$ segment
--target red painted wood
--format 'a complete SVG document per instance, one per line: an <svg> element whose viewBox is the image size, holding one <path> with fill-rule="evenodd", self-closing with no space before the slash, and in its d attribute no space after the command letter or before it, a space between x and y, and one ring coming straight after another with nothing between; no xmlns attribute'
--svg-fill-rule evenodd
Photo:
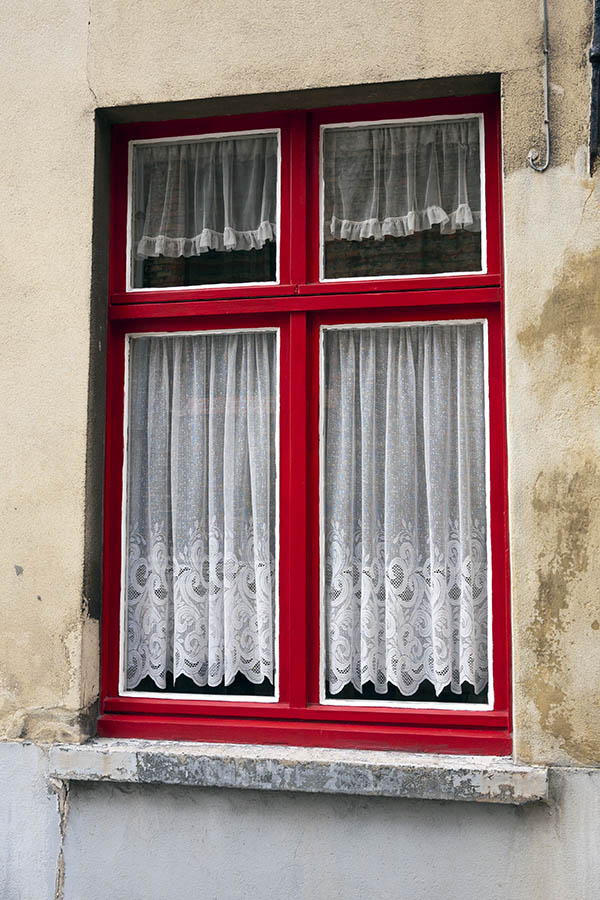
<svg viewBox="0 0 600 900"><path fill-rule="evenodd" d="M416 709L404 708L342 707L309 703L302 707L283 702L221 701L213 697L204 699L185 699L145 698L129 695L104 697L103 711L109 713L137 713L157 715L207 716L214 717L252 717L257 719L308 720L327 722L408 724L417 727L439 726L448 723L448 714L452 711L452 726L457 727L472 727L509 728L510 718L507 710L483 711L472 710Z"/></svg>
<svg viewBox="0 0 600 900"><path fill-rule="evenodd" d="M307 526L306 509L307 475L306 470L307 424L306 369L307 357L307 325L305 313L297 312L290 315L291 352L290 367L290 428L288 436L289 454L289 492L287 498L281 498L288 510L289 572L290 628L286 644L282 642L281 647L287 646L292 677L290 684L290 704L296 708L306 707L307 698L307 631L306 608L307 574Z"/></svg>
<svg viewBox="0 0 600 900"><path fill-rule="evenodd" d="M142 305L130 304L112 307L109 313L111 320L164 319L171 317L229 315L244 313L250 314L276 311L287 312L344 309L419 307L433 308L446 306L500 303L502 295L501 289L497 287L470 289L461 288L450 291L414 291L387 293L356 293L308 296L297 295L278 299L259 298L246 300L238 299L224 299L202 304L194 301L171 303L150 303Z"/></svg>
<svg viewBox="0 0 600 900"><path fill-rule="evenodd" d="M288 317L281 317L280 355L279 360L280 377L279 461L278 470L279 498L279 564L278 587L278 639L279 651L276 666L279 672L280 697L281 705L288 705L293 686L293 680L290 663L290 657L287 651L287 642L291 627L291 594L293 582L291 576L291 570L293 566L293 542L290 530L290 505L288 501L292 487L290 436L292 425L291 393L292 389L291 364L293 345Z"/></svg>
<svg viewBox="0 0 600 900"><path fill-rule="evenodd" d="M295 114L288 111L263 113L265 112L199 118L174 119L167 121L124 124L113 125L113 132L121 140L126 141L160 138L174 138L187 136L232 133L241 131L284 128Z"/></svg>
<svg viewBox="0 0 600 900"><path fill-rule="evenodd" d="M118 693L119 685L120 581L121 540L122 476L124 442L123 437L123 425L124 339L120 327L109 326L108 345L105 462L104 539L102 633L101 664L101 690L103 696Z"/></svg>
<svg viewBox="0 0 600 900"><path fill-rule="evenodd" d="M408 291L417 291L422 292L444 290L449 291L460 290L466 286L470 289L494 287L501 285L501 273L476 273L469 275L433 275L425 277L413 276L399 276L395 278L382 278L375 281L368 279L352 279L299 285L297 292L303 295L310 295L349 294L362 293L366 290L403 292Z"/></svg>
<svg viewBox="0 0 600 900"><path fill-rule="evenodd" d="M111 303L116 304L141 305L146 306L152 304L172 304L184 302L193 302L197 307L200 302L238 299L243 301L249 298L274 298L296 294L296 286L292 284L273 284L265 283L260 285L248 286L233 285L225 287L216 287L211 285L191 287L180 287L164 289L142 289L126 291L118 291L111 295Z"/></svg>
<svg viewBox="0 0 600 900"><path fill-rule="evenodd" d="M511 748L509 592L506 429L502 302L502 233L498 98L486 96L285 113L139 124L113 127L109 333L107 395L104 591L102 650L102 710L98 733L106 735L351 747L355 746L445 752L509 753ZM494 709L490 711L319 705L319 681L318 341L320 323L442 320L458 318L485 318L489 325L489 386L491 453L490 479L493 585ZM275 703L208 699L188 700L119 696L119 662L124 350L126 333L274 326L281 328L279 632L280 701ZM488 274L318 283L318 142L321 123L484 112L485 134ZM128 141L135 139L270 128L281 128L282 166L280 239L280 284L137 291L125 290Z"/></svg>
<svg viewBox="0 0 600 900"><path fill-rule="evenodd" d="M296 286L304 284L307 280L307 258L308 236L307 205L308 190L307 179L307 113L299 111L292 117L291 132L291 213L289 221L289 240L291 260L290 281Z"/></svg>
<svg viewBox="0 0 600 900"><path fill-rule="evenodd" d="M253 719L232 720L227 718L209 719L155 716L102 715L98 723L98 732L101 736L190 741L279 744L293 746L348 748L360 747L366 749L461 754L465 753L502 756L511 754L511 738L509 732L496 730L442 728L425 730L371 725L350 730L343 725L302 722L259 722Z"/></svg>
<svg viewBox="0 0 600 900"><path fill-rule="evenodd" d="M111 187L109 237L109 301L112 302L116 293L125 290L126 284L126 258L127 204L128 165L128 148L127 141L121 133L113 129L111 145L111 170L110 181Z"/></svg>

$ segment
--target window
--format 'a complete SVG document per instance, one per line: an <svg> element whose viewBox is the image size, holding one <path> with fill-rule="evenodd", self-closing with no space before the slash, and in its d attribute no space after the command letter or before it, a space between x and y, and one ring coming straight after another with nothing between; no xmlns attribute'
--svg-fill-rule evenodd
<svg viewBox="0 0 600 900"><path fill-rule="evenodd" d="M113 128L102 705L99 731L107 735L502 753L510 751L508 597L498 113L496 97L485 97L119 126Z"/></svg>

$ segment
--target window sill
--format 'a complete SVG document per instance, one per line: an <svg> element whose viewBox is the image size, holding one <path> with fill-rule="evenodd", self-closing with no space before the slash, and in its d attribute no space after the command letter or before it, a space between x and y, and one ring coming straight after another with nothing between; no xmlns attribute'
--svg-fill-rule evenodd
<svg viewBox="0 0 600 900"><path fill-rule="evenodd" d="M199 744L103 738L81 745L54 745L50 751L50 777L64 781L95 781L174 784L192 786L354 795L485 802L518 805L548 800L548 771L546 767L518 765L504 757L456 756L391 752L224 744Z"/></svg>

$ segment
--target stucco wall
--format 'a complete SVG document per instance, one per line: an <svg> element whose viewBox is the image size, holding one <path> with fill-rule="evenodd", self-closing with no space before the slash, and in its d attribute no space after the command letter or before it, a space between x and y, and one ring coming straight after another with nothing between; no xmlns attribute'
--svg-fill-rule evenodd
<svg viewBox="0 0 600 900"><path fill-rule="evenodd" d="M81 3L61 1L43 4L4 3L0 8L0 104L2 108L0 196L0 245L3 249L0 295L0 394L1 400L0 455L2 459L0 537L2 560L0 571L0 726L2 735L73 736L78 732L78 714L97 690L97 624L85 615L83 595L84 504L88 384L94 130L94 99L86 80L87 10Z"/></svg>
<svg viewBox="0 0 600 900"><path fill-rule="evenodd" d="M45 780L48 762L46 751L38 746L7 742L0 745L0 781L5 785L0 806L0 834L20 835L18 840L0 842L0 890L3 900L168 900L185 897L201 900L279 900L284 897L312 900L365 900L595 900L600 876L600 845L597 824L600 814L600 771L562 768L551 772L553 802L522 807L483 804L285 793L269 794L260 791L72 782L67 799L48 791Z"/></svg>
<svg viewBox="0 0 600 900"><path fill-rule="evenodd" d="M3 112L0 242L6 250L0 287L0 390L3 412L0 440L6 475L2 479L0 599L0 733L6 737L75 738L82 733L97 690L97 621L88 611L98 606L98 579L88 579L86 567L97 570L100 504L97 474L101 429L87 430L98 417L98 394L88 390L102 352L99 293L91 303L95 109L236 96L270 94L264 105L277 106L276 92L498 73L502 75L503 145L505 173L507 354L516 745L519 758L541 761L600 763L600 672L598 427L600 209L596 181L587 177L590 0L550 0L552 167L542 176L527 169L526 151L542 137L541 3L536 0L454 0L376 0L372 2L231 2L209 8L192 0L166 4L151 0L78 3L59 0L28 5L13 0L3 5L0 96ZM103 182L95 205L97 225L106 208Z"/></svg>

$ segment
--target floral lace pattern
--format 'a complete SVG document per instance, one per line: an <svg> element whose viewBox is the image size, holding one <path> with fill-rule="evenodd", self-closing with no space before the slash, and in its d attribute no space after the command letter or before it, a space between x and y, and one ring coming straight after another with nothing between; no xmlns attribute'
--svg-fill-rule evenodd
<svg viewBox="0 0 600 900"><path fill-rule="evenodd" d="M276 404L276 333L258 332L136 337L131 339L127 469L128 559L125 576L127 617L126 684L131 691L149 677L159 689L169 688L172 680L188 678L199 687L225 689L239 676L256 685L266 680L274 687L274 638L277 603L274 559L276 551Z"/></svg>
<svg viewBox="0 0 600 900"><path fill-rule="evenodd" d="M324 345L326 386L325 445L325 606L327 679L329 692L334 695L350 684L361 694L364 684L373 684L376 694L385 694L392 686L409 698L427 681L438 695L446 688L459 695L466 681L479 693L488 681L488 632L485 374L485 349L480 322L355 327L325 331Z"/></svg>
<svg viewBox="0 0 600 900"><path fill-rule="evenodd" d="M147 541L137 527L130 534L127 589L128 628L127 681L129 689L135 688L144 677L150 676L159 688L165 688L167 669L175 676L186 675L199 686L229 684L240 673L252 683L261 683L265 677L273 683L273 649L274 637L273 604L274 561L265 529L256 539L252 524L248 522L235 543L232 533L222 534L214 519L209 530L203 530L197 520L189 530L188 541L170 556L163 522L154 524Z"/></svg>
<svg viewBox="0 0 600 900"><path fill-rule="evenodd" d="M426 678L434 685L437 695L447 685L460 694L462 682L469 681L478 692L487 684L487 574L485 533L476 520L467 541L460 533L458 522L448 522L448 538L444 553L436 546L429 556L419 551L415 527L403 523L403 530L390 539L379 522L372 547L364 546L360 527L350 536L333 520L329 528L325 579L327 622L328 679L331 692L335 694L350 682L358 691L369 680L378 692L385 693L391 683L405 695L413 695Z"/></svg>

